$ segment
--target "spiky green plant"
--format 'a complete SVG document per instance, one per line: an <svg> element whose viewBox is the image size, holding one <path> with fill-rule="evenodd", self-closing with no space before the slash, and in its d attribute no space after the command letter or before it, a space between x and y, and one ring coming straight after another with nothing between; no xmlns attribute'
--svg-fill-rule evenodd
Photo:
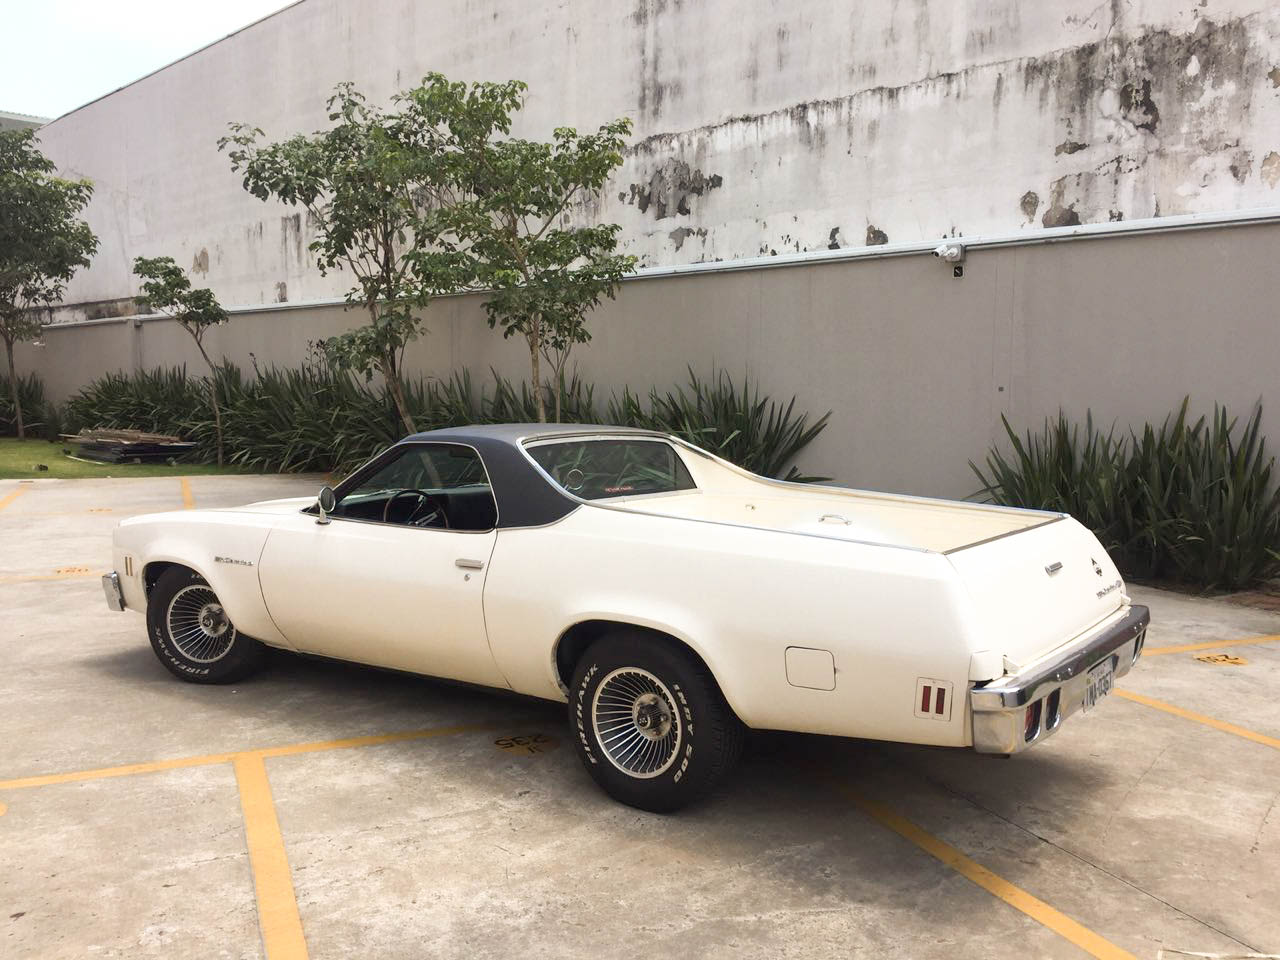
<svg viewBox="0 0 1280 960"><path fill-rule="evenodd" d="M1158 428L1149 423L1123 437L1097 430L1089 413L1083 434L1060 413L1056 421L1046 420L1042 431L1020 438L1004 420L1011 455L995 447L986 454L985 470L970 462L982 488L978 494L995 503L1065 511L1092 528L1123 572L1132 577L1176 580L1206 590L1239 590L1280 575L1280 489L1261 432L1261 406L1256 406L1242 428L1224 407L1215 407L1213 417L1188 423L1188 397Z"/></svg>
<svg viewBox="0 0 1280 960"><path fill-rule="evenodd" d="M45 401L44 385L38 374L32 372L25 375L18 374L17 380L19 403L23 412L26 431L36 431L44 428L51 412ZM17 435L17 418L12 399L12 391L9 377L0 374L0 435Z"/></svg>
<svg viewBox="0 0 1280 960"><path fill-rule="evenodd" d="M830 478L803 475L792 462L825 428L830 417L830 410L810 424L808 414L797 413L795 396L785 406L761 394L746 376L738 387L723 369L704 381L690 367L688 388L680 387L662 394L655 388L649 392L647 408L629 388L611 399L605 420L620 425L639 426L675 434L753 472L797 482L816 482Z"/></svg>
<svg viewBox="0 0 1280 960"><path fill-rule="evenodd" d="M230 462L256 470L346 472L402 437L401 419L395 402L385 387L318 361L296 368L256 367L250 377L228 362L218 369L225 445ZM629 389L611 398L602 419L592 386L575 374L564 386L561 401L564 422L611 422L674 432L753 471L777 476L825 426L829 413L811 424L807 415L796 412L794 397L785 407L764 397L745 379L740 388L722 373L704 382L691 372L689 385L664 394L652 389L647 409ZM175 434L197 443L193 459L210 460L216 452L216 426L209 412L207 378L190 377L184 367L109 374L86 386L67 403L67 418L75 427L109 426ZM416 425L426 429L481 423L536 421L537 400L527 383L514 383L491 370L492 385L478 387L468 371L455 372L448 380L426 379L406 383L404 399ZM809 480L791 466L787 479Z"/></svg>

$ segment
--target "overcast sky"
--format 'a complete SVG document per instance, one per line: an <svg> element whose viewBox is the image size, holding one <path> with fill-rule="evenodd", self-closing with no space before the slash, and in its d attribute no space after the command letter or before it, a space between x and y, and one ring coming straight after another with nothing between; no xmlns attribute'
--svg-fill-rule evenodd
<svg viewBox="0 0 1280 960"><path fill-rule="evenodd" d="M33 0L19 0L2 4L0 28L4 36L3 53L0 57L0 110L54 118L147 74L274 11L290 5L290 0Z"/></svg>

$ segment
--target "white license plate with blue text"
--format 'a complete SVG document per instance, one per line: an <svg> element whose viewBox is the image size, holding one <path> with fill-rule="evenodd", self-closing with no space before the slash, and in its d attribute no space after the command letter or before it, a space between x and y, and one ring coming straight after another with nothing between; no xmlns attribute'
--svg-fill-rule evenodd
<svg viewBox="0 0 1280 960"><path fill-rule="evenodd" d="M1081 710L1088 711L1112 691L1114 678L1114 659L1109 657L1088 671L1087 681Z"/></svg>

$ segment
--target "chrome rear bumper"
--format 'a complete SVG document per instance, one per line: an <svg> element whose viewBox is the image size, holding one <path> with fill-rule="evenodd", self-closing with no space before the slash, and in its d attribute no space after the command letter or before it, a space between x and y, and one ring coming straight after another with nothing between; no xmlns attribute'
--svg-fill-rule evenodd
<svg viewBox="0 0 1280 960"><path fill-rule="evenodd" d="M1032 665L1016 676L1007 676L970 691L974 750L984 753L1013 754L1039 742L1059 728L1063 720L1081 709L1088 683L1088 672L1111 657L1116 678L1125 675L1140 656L1150 616L1148 607L1133 604L1122 618L1082 638L1054 657ZM1032 708L1032 723L1028 723L1027 709Z"/></svg>
<svg viewBox="0 0 1280 960"><path fill-rule="evenodd" d="M125 610L125 603L118 575L115 571L102 576L101 581L107 605L111 610L119 612Z"/></svg>

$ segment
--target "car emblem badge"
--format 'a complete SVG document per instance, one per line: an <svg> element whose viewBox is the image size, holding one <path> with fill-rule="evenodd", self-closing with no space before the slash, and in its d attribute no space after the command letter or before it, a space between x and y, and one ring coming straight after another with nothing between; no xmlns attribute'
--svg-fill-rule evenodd
<svg viewBox="0 0 1280 960"><path fill-rule="evenodd" d="M1100 564L1096 560L1091 557L1091 561L1095 574L1099 577L1103 577L1103 570Z"/></svg>

